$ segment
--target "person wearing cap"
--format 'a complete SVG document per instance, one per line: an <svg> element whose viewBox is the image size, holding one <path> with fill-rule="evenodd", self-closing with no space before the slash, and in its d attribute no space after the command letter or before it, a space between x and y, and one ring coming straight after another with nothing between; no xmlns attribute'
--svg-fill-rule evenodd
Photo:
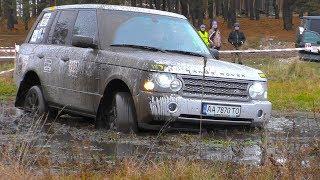
<svg viewBox="0 0 320 180"><path fill-rule="evenodd" d="M210 46L209 39L209 34L206 30L206 27L203 23L200 27L200 30L198 32L199 35L203 41L208 47Z"/></svg>
<svg viewBox="0 0 320 180"><path fill-rule="evenodd" d="M228 40L229 44L230 43L234 46L236 50L240 50L238 49L245 43L246 39L246 38L243 32L240 31L240 25L239 23L235 23L234 26L234 30L231 32L230 32ZM237 54L239 64L243 64L242 63L240 56L240 53L236 53L236 56ZM233 62L235 63L235 58Z"/></svg>
<svg viewBox="0 0 320 180"><path fill-rule="evenodd" d="M209 35L209 39L211 47L212 48L218 50L222 49L221 48L221 34L219 30L218 29L218 23L217 21L213 21L212 23L212 27L209 32L210 36Z"/></svg>

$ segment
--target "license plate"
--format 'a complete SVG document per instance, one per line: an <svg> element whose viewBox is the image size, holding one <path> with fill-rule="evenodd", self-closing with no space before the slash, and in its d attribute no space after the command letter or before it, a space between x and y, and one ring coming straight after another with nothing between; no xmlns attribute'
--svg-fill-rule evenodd
<svg viewBox="0 0 320 180"><path fill-rule="evenodd" d="M239 117L241 114L241 106L222 105L214 104L205 104L205 102L202 106L202 113L205 115L219 117Z"/></svg>

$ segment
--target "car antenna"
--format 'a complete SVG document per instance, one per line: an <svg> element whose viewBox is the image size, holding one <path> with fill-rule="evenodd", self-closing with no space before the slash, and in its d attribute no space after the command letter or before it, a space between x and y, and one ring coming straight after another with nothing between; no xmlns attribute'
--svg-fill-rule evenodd
<svg viewBox="0 0 320 180"><path fill-rule="evenodd" d="M202 106L204 98L204 87L205 79L206 69L208 58L208 57L204 55L203 58L203 71L202 75L201 90L201 106ZM201 140L202 138L202 126L203 116L201 111L200 113L200 130L199 135ZM202 108L201 109L202 111Z"/></svg>

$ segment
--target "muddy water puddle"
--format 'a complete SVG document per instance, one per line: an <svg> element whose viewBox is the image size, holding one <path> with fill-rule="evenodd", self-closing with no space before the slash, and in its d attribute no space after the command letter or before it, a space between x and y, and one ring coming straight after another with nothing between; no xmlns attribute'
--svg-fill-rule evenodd
<svg viewBox="0 0 320 180"><path fill-rule="evenodd" d="M268 155L272 154L279 163L286 161L282 155L288 152L294 152L298 148L319 148L320 132L319 124L319 119L297 114L291 117L275 115L266 125L266 131L249 130L244 128L227 127L220 127L211 132L205 132L201 138L198 133L178 132L174 132L159 134L159 132L144 132L138 135L126 135L114 132L95 130L93 122L80 118L65 116L51 122L42 123L14 108L2 108L0 115L0 143L2 147L10 145L13 149L21 146L21 144L27 144L30 149L28 152L28 158L32 159L45 158L55 165L84 163L99 164L113 163L117 160L127 158L134 158L142 161L149 160L160 160L181 159L217 161L228 161L258 165L264 163ZM303 161L307 162L318 156L319 150L316 150L315 154L306 156ZM38 124L38 127L33 127L32 124Z"/></svg>

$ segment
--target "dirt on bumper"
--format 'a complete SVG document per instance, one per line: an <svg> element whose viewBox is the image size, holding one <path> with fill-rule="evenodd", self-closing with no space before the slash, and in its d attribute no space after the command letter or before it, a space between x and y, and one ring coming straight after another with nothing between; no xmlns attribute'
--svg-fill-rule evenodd
<svg viewBox="0 0 320 180"><path fill-rule="evenodd" d="M263 123L270 119L272 106L269 101L255 101L243 102L227 101L207 99L202 100L201 98L189 98L178 95L158 93L141 92L140 94L134 97L137 111L138 123L152 123L157 122L166 121L170 119L174 121L187 122L192 122L196 123L201 121L205 123L212 124L237 125L253 125L259 123ZM214 117L206 116L202 114L202 105L203 103L224 105L229 106L241 106L241 115L237 117L220 117L218 118ZM170 105L176 104L176 110L170 112ZM262 115L259 116L259 111L262 111Z"/></svg>

